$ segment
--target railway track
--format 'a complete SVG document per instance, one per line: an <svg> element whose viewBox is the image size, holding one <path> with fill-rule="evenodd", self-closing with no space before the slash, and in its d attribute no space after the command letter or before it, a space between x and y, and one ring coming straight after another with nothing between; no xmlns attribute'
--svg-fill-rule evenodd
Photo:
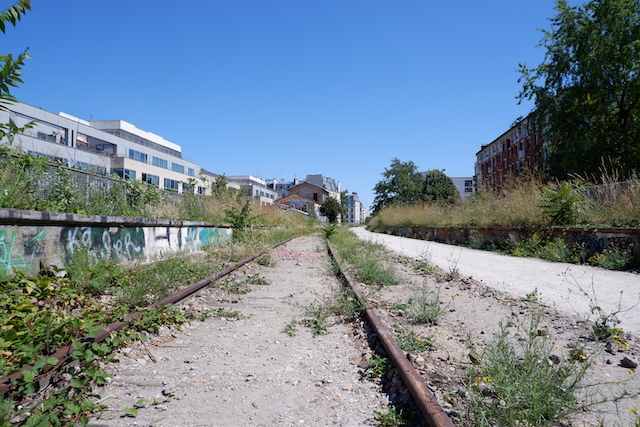
<svg viewBox="0 0 640 427"><path fill-rule="evenodd" d="M411 399L407 392L403 398L397 383L395 394L390 395L383 390L382 383L390 380L370 377L366 371L373 355L365 329L360 323L344 324L336 318L326 318L325 333L314 336L313 329L303 326L315 320L308 314L332 297L337 287L344 286L331 272L331 259L321 238L302 236L271 251L278 262L272 267L248 263L213 286L202 288L180 304L191 310L211 310L235 315L213 318L191 324L182 331L165 330L147 344L122 349L121 362L109 367L113 375L110 383L99 392L108 408L89 422L92 426L137 425L171 426L186 425L377 425L376 417L388 413L389 404ZM254 285L237 293L229 293L225 281L238 284L245 278L258 276L270 285ZM430 423L416 419L415 425L449 426L440 419L445 413L436 410L433 399L426 407L435 416ZM410 382L418 380L418 376L404 379ZM405 355L400 352L395 355L406 361Z"/></svg>
<svg viewBox="0 0 640 427"><path fill-rule="evenodd" d="M468 278L427 277L402 258L394 259L406 283L393 289L373 290L365 285L354 283L348 269L342 269L339 280L331 271L333 248L327 253L323 238L306 236L285 242L269 249L276 262L273 266L259 265L248 259L227 270L188 287L163 302L214 315L202 321L192 322L179 331L166 327L146 342L135 343L118 351L120 362L106 367L112 376L108 384L95 390L107 408L89 421L91 426L142 425L163 426L380 425L380 420L394 417L391 407L415 412L412 425L448 426L462 423L466 391L459 379L469 361L469 343L481 345L489 339L499 316L507 316L515 310L524 315L533 309L530 304L512 299ZM442 319L434 325L414 327L397 307L426 282L437 283L443 309ZM372 304L366 307L366 318L347 324L334 317L320 315L320 307L329 304L336 290L347 284L353 286L355 294L365 294ZM401 328L413 328L417 337L428 337L434 345L426 351L404 351L395 340ZM563 318L547 308L548 326L556 329L579 324L579 319ZM390 361L381 377L376 377L372 368L382 356ZM255 284L238 286L253 277Z"/></svg>

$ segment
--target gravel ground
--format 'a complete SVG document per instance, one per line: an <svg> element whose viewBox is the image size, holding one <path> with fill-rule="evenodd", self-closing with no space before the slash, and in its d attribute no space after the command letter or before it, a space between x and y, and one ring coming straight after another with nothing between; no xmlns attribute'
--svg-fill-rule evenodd
<svg viewBox="0 0 640 427"><path fill-rule="evenodd" d="M303 319L303 307L328 295L339 284L330 273L322 239L318 237L303 237L275 250L276 265L269 267L251 263L235 274L240 278L259 274L271 285L254 285L248 294L230 294L217 287L209 287L183 304L192 310L218 309L237 310L247 317L237 320L214 317L189 324L180 331L166 329L143 346L140 342L122 350L119 362L107 367L113 376L109 384L98 391L109 408L90 421L90 426L269 426L273 425L352 426L377 425L375 411L386 413L390 402L396 403L404 393L390 373L383 381L369 378L364 371L372 356L362 324L329 323L329 334L313 337L308 329L300 326L293 337L282 332L291 321ZM636 335L624 336L630 347L623 352L610 352L581 339L588 327L574 300L554 299L553 290L567 285L566 276L555 270L545 270L552 263L481 253L482 260L466 264L473 257L462 248L368 233L362 229L353 229L361 237L392 241L390 248L403 253L389 256L403 279L401 285L365 291L389 329L400 326L434 342L432 350L406 352L456 425L463 425L468 397L466 373L471 363L468 350L472 347L480 354L495 332L501 320L511 319L525 324L533 312L543 311L542 330L552 338L560 358L578 344L586 346L596 362L589 370L588 382L601 384L598 392L609 398L622 392L639 393L640 375L622 364L624 358L637 362L640 356L640 343ZM637 419L630 409L640 405L638 396L613 404L603 404L561 425L582 426L632 426ZM425 287L440 293L443 311L435 325L414 325L398 307ZM414 269L415 259L426 259L441 267L437 273L425 274ZM530 261L529 276L513 273L510 262L515 261L515 269ZM545 299L522 301L536 288ZM138 405L136 418L126 416L127 409ZM446 281L446 273L456 268L461 274ZM624 317L626 331L638 325ZM639 276L627 273L621 276L634 278L637 287ZM617 287L608 293L620 293Z"/></svg>
<svg viewBox="0 0 640 427"><path fill-rule="evenodd" d="M143 346L137 345L123 349L120 361L107 367L112 376L109 385L97 391L109 408L90 421L90 426L268 426L319 425L352 426L373 425L374 411L386 412L388 400L378 384L363 375L363 356L366 352L366 338L355 332L352 326L338 323L328 325L329 334L312 337L308 328L298 327L294 337L282 332L291 321L302 319L303 307L327 294L339 283L329 273L328 259L321 239L317 237L301 237L275 250L277 261L273 267L250 264L234 275L244 277L259 274L271 285L254 285L248 294L231 294L210 286L185 303L189 308L199 310L224 308L229 311L240 311L246 318L238 320L213 317L201 322L197 321L178 331L167 330ZM127 408L134 408L139 401L137 418L126 416Z"/></svg>
<svg viewBox="0 0 640 427"><path fill-rule="evenodd" d="M399 287L382 288L373 299L381 305L392 306L404 302L425 285L435 291L439 290L445 309L436 325L417 327L409 325L402 312L387 309L381 315L388 325L399 324L413 329L416 334L434 337L435 350L414 356L414 362L425 376L427 382L437 394L442 405L454 415L465 407L465 385L461 380L470 364L469 349L472 345L479 354L498 330L499 321L510 321L526 325L532 313L542 311L543 317L541 328L553 341L559 357L567 357L569 350L583 345L595 363L589 368L586 382L600 385L594 389L598 395L608 399L626 392L635 396L621 401L617 404L610 402L595 407L564 425L587 426L636 426L640 418L631 411L634 406L640 411L640 373L628 367L640 361L640 346L637 302L640 276L634 273L611 272L600 269L507 256L437 243L371 233L361 228L351 228L359 237L381 243L400 256L396 265L405 279ZM625 334L624 339L630 346L624 351L607 351L603 346L584 339L588 332L588 324L585 320L589 309L579 310L577 298L589 299L578 293L561 293L563 287L571 286L564 273L568 268L585 277L592 277L600 286L594 287L599 303L603 300L610 302L603 309L615 311L621 290L625 297L622 301L623 308L630 310L620 314ZM416 260L426 260L440 268L440 273L419 277L412 267ZM441 278L456 267L460 273L457 279L446 281ZM536 302L527 301L537 287ZM510 332L517 334L516 328L510 328Z"/></svg>

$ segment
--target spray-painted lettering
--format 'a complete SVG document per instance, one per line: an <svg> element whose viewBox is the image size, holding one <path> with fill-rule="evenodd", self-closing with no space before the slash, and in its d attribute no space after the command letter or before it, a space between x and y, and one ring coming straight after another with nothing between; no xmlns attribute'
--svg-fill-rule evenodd
<svg viewBox="0 0 640 427"><path fill-rule="evenodd" d="M139 227L133 229L94 227L71 227L62 229L62 238L65 245L67 256L70 257L78 250L86 250L97 260L130 260L142 256L145 244L144 231Z"/></svg>
<svg viewBox="0 0 640 427"><path fill-rule="evenodd" d="M36 261L40 248L40 243L46 234L45 230L41 230L37 234L30 236L22 236L22 244L16 242L18 236L16 232L12 231L9 236L6 229L0 229L0 269L4 270L8 272L15 270L24 271L31 271Z"/></svg>

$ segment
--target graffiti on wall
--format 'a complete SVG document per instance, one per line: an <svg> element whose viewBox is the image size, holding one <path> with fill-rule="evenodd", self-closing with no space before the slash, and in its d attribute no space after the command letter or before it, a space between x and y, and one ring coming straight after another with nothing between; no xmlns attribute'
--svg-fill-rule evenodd
<svg viewBox="0 0 640 427"><path fill-rule="evenodd" d="M64 242L67 255L69 258L77 251L82 249L86 250L97 260L112 260L116 261L129 260L143 256L143 250L145 246L145 239L143 230L139 227L134 228L100 227L68 227L62 229L62 241Z"/></svg>
<svg viewBox="0 0 640 427"><path fill-rule="evenodd" d="M591 251L599 253L604 251L606 249L614 248L622 252L632 250L635 244L633 236L614 236L610 237L600 236L594 233L590 234L574 234L574 241L576 244L584 247Z"/></svg>
<svg viewBox="0 0 640 427"><path fill-rule="evenodd" d="M34 235L21 236L21 243L15 243L18 237L16 231L7 232L4 228L0 230L0 269L9 272L14 270L25 271L31 271L35 262L39 259L38 255L41 250L41 242L44 238L46 234L45 230L40 231Z"/></svg>

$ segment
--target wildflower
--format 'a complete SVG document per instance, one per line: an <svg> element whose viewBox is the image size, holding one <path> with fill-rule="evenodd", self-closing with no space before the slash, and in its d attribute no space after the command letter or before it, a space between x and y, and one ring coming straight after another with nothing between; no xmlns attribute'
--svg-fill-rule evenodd
<svg viewBox="0 0 640 427"><path fill-rule="evenodd" d="M630 412L633 414L637 414L637 407L635 406L631 408Z"/></svg>
<svg viewBox="0 0 640 427"><path fill-rule="evenodd" d="M628 372L630 375L634 373L634 370L632 369L628 369Z"/></svg>

